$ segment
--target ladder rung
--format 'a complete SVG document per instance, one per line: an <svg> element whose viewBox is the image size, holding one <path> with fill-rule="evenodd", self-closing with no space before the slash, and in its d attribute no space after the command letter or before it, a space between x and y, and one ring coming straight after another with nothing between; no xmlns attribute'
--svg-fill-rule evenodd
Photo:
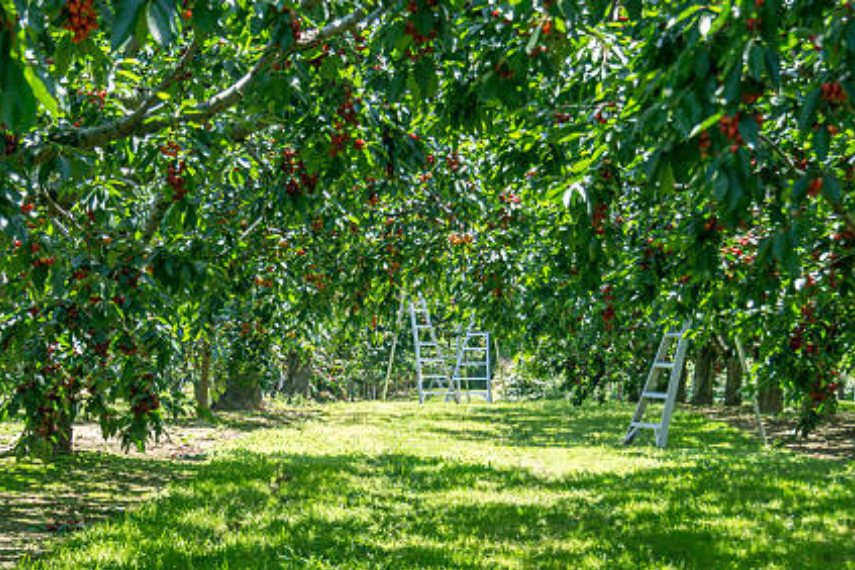
<svg viewBox="0 0 855 570"><path fill-rule="evenodd" d="M459 366L476 366L481 367L488 366L488 364L489 363L485 362L465 361L459 363Z"/></svg>
<svg viewBox="0 0 855 570"><path fill-rule="evenodd" d="M416 323L415 328L422 330L423 329L431 329L432 327L432 325L428 324L417 324Z"/></svg>
<svg viewBox="0 0 855 570"><path fill-rule="evenodd" d="M429 347L434 347L439 345L435 342L429 341L421 341L423 342L419 342L419 346L422 347L428 346Z"/></svg>
<svg viewBox="0 0 855 570"><path fill-rule="evenodd" d="M490 379L491 378L481 377L457 377L456 380L463 381L489 381Z"/></svg>
<svg viewBox="0 0 855 570"><path fill-rule="evenodd" d="M655 368L667 369L671 369L674 368L675 364L674 362L657 362L652 366Z"/></svg>
<svg viewBox="0 0 855 570"><path fill-rule="evenodd" d="M669 332L664 335L665 338L678 338L678 339L683 337L683 333L681 332Z"/></svg>
<svg viewBox="0 0 855 570"><path fill-rule="evenodd" d="M635 422L631 422L630 427L634 427L642 429L661 429L661 424L657 423Z"/></svg>
<svg viewBox="0 0 855 570"><path fill-rule="evenodd" d="M419 358L419 363L446 363L447 361L446 359L442 358L421 358L420 360Z"/></svg>
<svg viewBox="0 0 855 570"><path fill-rule="evenodd" d="M436 374L426 375L424 373L421 377L423 380L428 379L443 379L447 378L447 375L434 375Z"/></svg>
<svg viewBox="0 0 855 570"><path fill-rule="evenodd" d="M467 351L487 351L489 347L466 347L462 350Z"/></svg>
<svg viewBox="0 0 855 570"><path fill-rule="evenodd" d="M669 395L665 392L643 392L642 397L650 399L661 400L666 400Z"/></svg>

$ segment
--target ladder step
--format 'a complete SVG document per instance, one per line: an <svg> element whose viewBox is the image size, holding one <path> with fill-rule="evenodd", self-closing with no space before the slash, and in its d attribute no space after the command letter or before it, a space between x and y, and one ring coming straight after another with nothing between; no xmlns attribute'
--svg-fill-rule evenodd
<svg viewBox="0 0 855 570"><path fill-rule="evenodd" d="M481 377L457 377L457 380L466 381L489 381L490 379L491 378Z"/></svg>
<svg viewBox="0 0 855 570"><path fill-rule="evenodd" d="M434 347L439 345L435 342L429 341L423 341L419 342L419 347Z"/></svg>
<svg viewBox="0 0 855 570"><path fill-rule="evenodd" d="M654 368L667 369L673 369L676 363L672 362L656 362L653 366Z"/></svg>
<svg viewBox="0 0 855 570"><path fill-rule="evenodd" d="M424 374L420 377L424 380L429 379L446 379L448 375L427 375Z"/></svg>
<svg viewBox="0 0 855 570"><path fill-rule="evenodd" d="M666 400L669 395L665 392L651 392L643 392L642 395L643 398L658 400Z"/></svg>
<svg viewBox="0 0 855 570"><path fill-rule="evenodd" d="M631 422L630 427L633 427L643 429L661 429L661 424L657 423L635 422Z"/></svg>
<svg viewBox="0 0 855 570"><path fill-rule="evenodd" d="M432 325L428 324L417 324L416 323L415 328L422 330L423 329L429 329L433 328Z"/></svg>
<svg viewBox="0 0 855 570"><path fill-rule="evenodd" d="M478 367L488 366L487 362L465 361L459 363L459 366L480 366Z"/></svg>
<svg viewBox="0 0 855 570"><path fill-rule="evenodd" d="M483 352L488 350L488 347L466 347L462 350L467 351L473 352L475 351L479 351Z"/></svg>
<svg viewBox="0 0 855 570"><path fill-rule="evenodd" d="M423 364L428 363L428 364L437 363L446 363L447 361L446 359L442 358L423 358L419 359L419 364Z"/></svg>
<svg viewBox="0 0 855 570"><path fill-rule="evenodd" d="M681 332L669 332L664 335L664 338L671 339L679 339L683 337L683 333Z"/></svg>

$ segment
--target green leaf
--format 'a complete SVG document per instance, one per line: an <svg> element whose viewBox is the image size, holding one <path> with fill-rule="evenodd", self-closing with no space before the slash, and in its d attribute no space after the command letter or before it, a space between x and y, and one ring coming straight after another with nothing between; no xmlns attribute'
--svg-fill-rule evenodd
<svg viewBox="0 0 855 570"><path fill-rule="evenodd" d="M773 253L775 257L783 266L787 270L791 273L795 273L798 268L798 260L795 249L795 242L792 230L780 231L774 238L773 247Z"/></svg>
<svg viewBox="0 0 855 570"><path fill-rule="evenodd" d="M806 97L801 108L798 113L798 123L801 130L806 130L812 127L812 126L815 121L815 117L821 94L821 90L817 87Z"/></svg>
<svg viewBox="0 0 855 570"><path fill-rule="evenodd" d="M777 50L770 48L765 48L765 65L775 89L780 89L780 56Z"/></svg>
<svg viewBox="0 0 855 570"><path fill-rule="evenodd" d="M176 16L175 5L166 0L154 0L147 5L147 22L150 31L155 40L161 45L166 45L171 42L174 34L175 18Z"/></svg>
<svg viewBox="0 0 855 570"><path fill-rule="evenodd" d="M727 197L729 190L729 182L727 174L720 169L715 171L712 181L712 190L713 198L718 202L723 202Z"/></svg>
<svg viewBox="0 0 855 570"><path fill-rule="evenodd" d="M414 71L420 94L423 99L429 99L435 96L437 92L439 83L435 68L427 59L420 61Z"/></svg>
<svg viewBox="0 0 855 570"><path fill-rule="evenodd" d="M725 95L727 102L732 104L740 99L741 93L741 83L742 81L741 68L738 64L732 70L727 77L725 85Z"/></svg>
<svg viewBox="0 0 855 570"><path fill-rule="evenodd" d="M534 50L538 43L541 33L541 27L537 26L531 36L526 46L526 52L530 53Z"/></svg>
<svg viewBox="0 0 855 570"><path fill-rule="evenodd" d="M699 124L694 127L689 135L690 139L698 135L702 132L706 130L715 125L724 114L723 112L719 112L709 117Z"/></svg>
<svg viewBox="0 0 855 570"><path fill-rule="evenodd" d="M703 35L705 37L717 33L725 24L730 16L731 2L728 0L722 4L719 14L714 21L711 22ZM702 31L705 27L702 23Z"/></svg>
<svg viewBox="0 0 855 570"><path fill-rule="evenodd" d="M24 69L24 76L32 91L35 96L52 115L56 116L59 111L58 103L55 97L50 92L45 84L32 67L28 66Z"/></svg>
<svg viewBox="0 0 855 570"><path fill-rule="evenodd" d="M3 72L0 76L0 122L5 123L12 131L23 131L28 129L34 124L37 110L36 99L18 63L8 58L8 53L0 55L0 58L6 58L6 62L0 59L0 68Z"/></svg>
<svg viewBox="0 0 855 570"><path fill-rule="evenodd" d="M59 40L54 57L55 65L55 73L59 76L64 76L67 72L72 60L74 52L72 45L71 36L65 35Z"/></svg>
<svg viewBox="0 0 855 570"><path fill-rule="evenodd" d="M198 0L193 9L193 24L201 31L206 34L215 32L217 26L219 15L219 2L210 2L206 0Z"/></svg>
<svg viewBox="0 0 855 570"><path fill-rule="evenodd" d="M761 82L765 65L765 51L763 47L756 43L752 42L749 47L748 64L749 72L754 79Z"/></svg>
<svg viewBox="0 0 855 570"><path fill-rule="evenodd" d="M814 131L813 142L813 148L819 161L825 161L828 155L830 136L828 130L825 125L821 125Z"/></svg>
<svg viewBox="0 0 855 570"><path fill-rule="evenodd" d="M842 197L840 181L836 177L829 175L825 175L823 181L823 192L828 198L830 200L835 203L840 203Z"/></svg>
<svg viewBox="0 0 855 570"><path fill-rule="evenodd" d="M114 0L113 4L115 16L112 29L111 47L114 51L122 47L132 34L142 9L145 5L144 0Z"/></svg>
<svg viewBox="0 0 855 570"><path fill-rule="evenodd" d="M793 185L792 192L792 199L797 202L803 200L807 193L809 185L809 179L807 176L803 176L796 181Z"/></svg>

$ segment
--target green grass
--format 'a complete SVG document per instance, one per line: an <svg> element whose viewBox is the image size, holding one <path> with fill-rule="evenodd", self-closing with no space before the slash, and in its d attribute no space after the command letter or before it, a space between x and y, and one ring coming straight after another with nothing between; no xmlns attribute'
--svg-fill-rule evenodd
<svg viewBox="0 0 855 570"><path fill-rule="evenodd" d="M561 402L484 405L349 404L326 407L325 417L289 427L259 431L225 444L209 463L198 466L194 478L172 485L166 494L120 516L69 536L50 556L22 567L45 569L344 569L687 569L855 569L855 472L851 464L807 459L782 450L761 450L750 436L690 414L677 414L669 450L651 448L649 438L628 449L619 443L632 408L620 404L578 409Z"/></svg>

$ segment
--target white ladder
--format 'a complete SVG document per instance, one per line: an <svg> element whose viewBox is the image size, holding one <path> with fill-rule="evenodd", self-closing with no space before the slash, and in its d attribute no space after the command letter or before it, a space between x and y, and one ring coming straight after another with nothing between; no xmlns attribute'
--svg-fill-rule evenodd
<svg viewBox="0 0 855 570"><path fill-rule="evenodd" d="M676 403L676 399L689 340L686 336L691 324L687 322L679 332L666 332L663 336L655 357L654 361L639 399L637 408L623 442L626 445L630 444L643 429L653 429L657 447L663 447L667 445L670 422ZM647 407L651 401L660 401L664 403L664 408L659 422L644 422L643 418ZM665 370L669 370L670 374L666 391L662 392L656 391L659 385L661 373Z"/></svg>
<svg viewBox="0 0 855 570"><path fill-rule="evenodd" d="M414 340L419 398L421 404L429 395L444 395L446 400L453 399L459 403L459 394L454 383L449 375L447 359L444 355L437 339L424 298L420 294L417 301L409 303L410 313Z"/></svg>
<svg viewBox="0 0 855 570"><path fill-rule="evenodd" d="M456 363L452 376L452 381L458 393L465 393L469 401L473 395L484 397L487 402L492 403L492 375L490 359L490 332L473 332L474 320L473 314L465 334L458 338Z"/></svg>

